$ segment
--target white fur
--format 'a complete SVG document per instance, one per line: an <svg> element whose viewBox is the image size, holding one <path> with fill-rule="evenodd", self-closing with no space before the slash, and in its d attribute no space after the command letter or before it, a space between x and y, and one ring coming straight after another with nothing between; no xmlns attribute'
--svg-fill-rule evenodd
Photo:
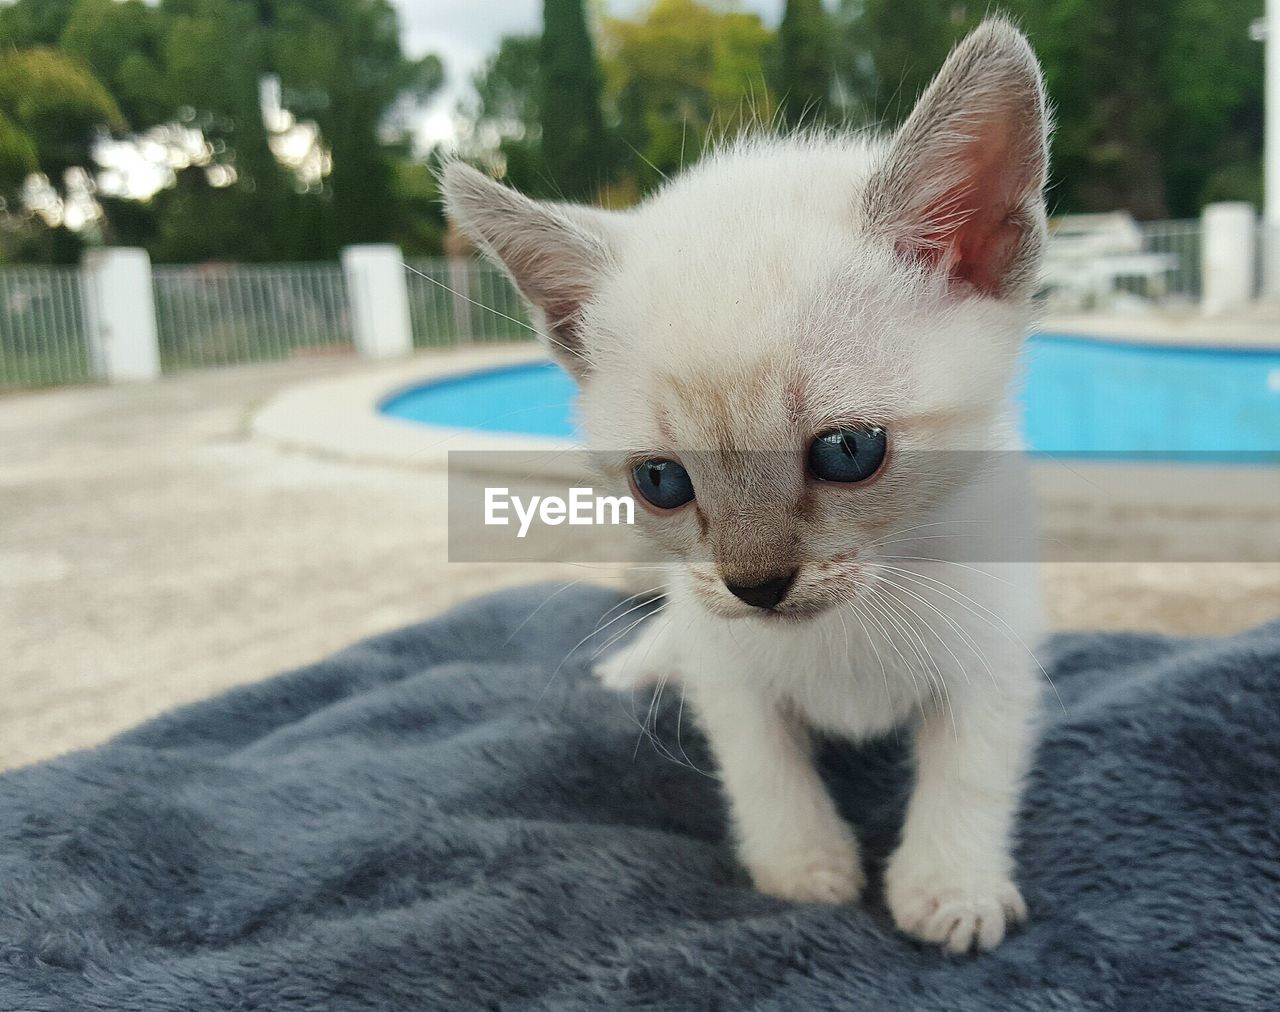
<svg viewBox="0 0 1280 1012"><path fill-rule="evenodd" d="M701 527L692 508L643 520L671 568L666 609L598 673L620 690L667 678L679 680L696 708L721 767L741 859L762 891L801 902L856 900L865 884L854 834L837 813L809 758L810 728L856 740L914 726L917 778L900 845L886 869L885 898L900 929L957 951L993 947L1026 911L1012 877L1011 837L1040 695L1041 674L1031 651L1040 631L1034 535L1010 396L1017 350L1031 320L1029 296L1042 234L1046 120L1038 70L1024 39L1004 22L988 22L958 49L905 127L895 137L811 136L744 141L701 162L634 211L612 215L531 202L457 164L445 170L449 214L506 267L545 320L553 346L581 381L580 411L589 443L620 492L636 455L682 457L697 488ZM803 453L814 434L856 420L884 425L894 448L883 478L863 489L806 484ZM782 565L800 570L777 615L765 615L728 593L726 579ZM994 250L1000 276L970 270L973 249ZM993 225L1013 228L1005 245L964 240ZM993 469L979 479L962 465L971 459Z"/></svg>

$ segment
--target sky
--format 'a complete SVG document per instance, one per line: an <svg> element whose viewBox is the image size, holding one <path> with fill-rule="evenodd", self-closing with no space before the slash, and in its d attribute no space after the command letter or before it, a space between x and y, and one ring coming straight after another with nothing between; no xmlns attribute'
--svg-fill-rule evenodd
<svg viewBox="0 0 1280 1012"><path fill-rule="evenodd" d="M448 141L454 134L453 114L460 100L469 93L469 82L486 57L493 52L504 35L537 32L540 28L543 0L391 0L400 12L404 48L409 55L417 57L433 51L444 59L448 76L447 84L428 109L419 134L427 142ZM785 0L737 0L736 8L760 13L771 26L778 22ZM608 0L607 7L610 13L622 16L632 15L648 6L648 0Z"/></svg>

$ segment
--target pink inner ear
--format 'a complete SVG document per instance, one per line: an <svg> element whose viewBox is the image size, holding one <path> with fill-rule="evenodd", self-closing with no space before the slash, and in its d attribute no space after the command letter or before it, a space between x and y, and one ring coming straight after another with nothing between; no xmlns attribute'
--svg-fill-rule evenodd
<svg viewBox="0 0 1280 1012"><path fill-rule="evenodd" d="M925 208L920 236L921 244L899 252L932 266L947 267L953 286L960 291L975 289L985 295L998 295L1023 238L1024 226L1013 214L1027 184L1027 167L1013 162L1014 145L1008 120L1001 118L983 122L974 140L957 156L966 169L961 180Z"/></svg>

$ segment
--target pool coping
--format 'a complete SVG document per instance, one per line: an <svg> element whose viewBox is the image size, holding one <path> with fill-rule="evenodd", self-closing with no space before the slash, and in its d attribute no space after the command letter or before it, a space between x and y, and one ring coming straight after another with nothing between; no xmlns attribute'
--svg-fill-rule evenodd
<svg viewBox="0 0 1280 1012"><path fill-rule="evenodd" d="M524 341L434 349L386 363L361 363L349 374L297 384L275 395L248 423L253 435L283 448L303 451L323 457L425 470L447 470L449 451L546 451L563 455L563 463L554 477L578 477L583 471L565 451L578 445L571 439L508 433L485 433L470 429L435 426L387 415L379 409L388 401L418 386L471 373L547 362L550 358L540 344ZM1229 333L1220 330L1228 322L1198 315L1164 316L1153 314L1130 316L1096 314L1087 316L1051 316L1041 321L1036 331L1069 339L1151 349L1256 352L1280 351L1280 346L1263 320L1234 321L1239 325ZM483 466L483 456L468 458L471 471ZM1218 331L1217 339L1205 335Z"/></svg>
<svg viewBox="0 0 1280 1012"><path fill-rule="evenodd" d="M522 342L433 350L388 363L363 365L357 373L300 383L277 394L255 413L249 424L252 435L285 449L303 451L322 457L427 470L446 470L449 451L563 451L576 445L570 440L427 425L385 414L380 409L385 402L423 384L484 370L542 363L550 360L538 344ZM579 473L575 468L565 467L566 475Z"/></svg>
<svg viewBox="0 0 1280 1012"><path fill-rule="evenodd" d="M1042 320L1035 329L1039 332L1104 344L1157 349L1269 353L1280 353L1280 306L1260 304L1245 312L1227 316L1209 316L1196 312L1124 314L1110 313L1052 315Z"/></svg>

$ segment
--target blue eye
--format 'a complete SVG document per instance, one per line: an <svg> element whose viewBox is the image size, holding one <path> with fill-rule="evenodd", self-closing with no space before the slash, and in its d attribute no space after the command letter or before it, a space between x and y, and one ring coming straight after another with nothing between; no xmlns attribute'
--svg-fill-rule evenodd
<svg viewBox="0 0 1280 1012"><path fill-rule="evenodd" d="M833 429L816 437L809 447L808 462L811 473L820 480L833 482L854 483L867 480L880 469L886 454L886 432L878 427Z"/></svg>
<svg viewBox="0 0 1280 1012"><path fill-rule="evenodd" d="M633 469L632 476L636 489L643 498L656 507L663 509L674 509L691 501L695 495L691 479L684 467L675 461L658 459L643 462Z"/></svg>

